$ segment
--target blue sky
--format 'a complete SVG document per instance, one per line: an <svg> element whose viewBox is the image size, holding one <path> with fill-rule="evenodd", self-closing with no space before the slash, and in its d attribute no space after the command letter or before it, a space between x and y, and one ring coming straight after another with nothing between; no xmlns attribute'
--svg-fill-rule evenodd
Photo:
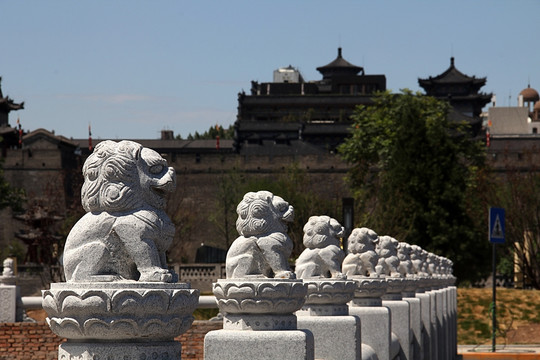
<svg viewBox="0 0 540 360"><path fill-rule="evenodd" d="M497 106L516 105L519 92L529 83L540 91L540 0L441 0L373 1L312 0L142 1L138 0L48 1L30 1L0 0L1 32L0 72L3 93L18 102L25 101L25 110L10 113L10 124L15 125L18 116L25 130L44 128L68 137L86 138L91 123L94 138L130 139L157 138L163 128L185 136L217 124L227 127L235 121L238 91L249 92L251 80L271 81L273 70L288 65L298 67L306 80L318 80L322 77L315 69L334 60L341 45L345 60L364 67L366 74L386 74L388 88L394 91L404 88L419 90L417 79L438 75L448 68L452 55L458 69L468 75L488 78L482 91L497 94Z"/></svg>

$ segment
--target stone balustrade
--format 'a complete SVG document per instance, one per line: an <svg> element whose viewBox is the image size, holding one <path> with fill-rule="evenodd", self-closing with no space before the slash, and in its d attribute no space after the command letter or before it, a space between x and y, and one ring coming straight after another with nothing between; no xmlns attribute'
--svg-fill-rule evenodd
<svg viewBox="0 0 540 360"><path fill-rule="evenodd" d="M345 230L336 220L326 216L312 216L305 225L303 242L306 248L296 261L294 273L288 262L293 244L287 233L287 223L293 220L294 208L283 199L267 191L248 192L237 207L238 219L236 223L239 236L228 250L225 268L212 264L175 269L167 266L165 253L172 240L174 226L163 210L165 205L164 194L174 189L172 171L161 156L132 142L102 142L84 166L83 205L88 212L74 227L67 239L64 254L65 282L51 284L51 288L42 292L42 305L48 315L47 322L53 332L67 340L58 347L58 358L87 360L99 358L116 359L181 358L181 344L174 340L191 328L194 311L200 303L207 307L216 304L223 316L223 329L207 332L204 341L205 360L270 360L274 359L305 360L323 359L330 360L454 360L457 356L457 294L450 260L365 228L354 229L348 239L348 255L340 248L340 240ZM15 322L17 305L24 303L18 294L12 262L6 260L0 282L1 320ZM199 298L200 291L187 284L189 276L196 279L219 276L223 277L211 284L215 299Z"/></svg>

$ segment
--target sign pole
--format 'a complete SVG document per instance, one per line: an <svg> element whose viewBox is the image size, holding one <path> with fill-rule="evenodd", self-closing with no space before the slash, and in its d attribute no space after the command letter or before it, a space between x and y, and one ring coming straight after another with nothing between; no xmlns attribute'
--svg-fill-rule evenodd
<svg viewBox="0 0 540 360"><path fill-rule="evenodd" d="M492 243L492 275L493 279L492 290L492 343L492 352L496 352L496 330L497 326L496 315L496 243Z"/></svg>

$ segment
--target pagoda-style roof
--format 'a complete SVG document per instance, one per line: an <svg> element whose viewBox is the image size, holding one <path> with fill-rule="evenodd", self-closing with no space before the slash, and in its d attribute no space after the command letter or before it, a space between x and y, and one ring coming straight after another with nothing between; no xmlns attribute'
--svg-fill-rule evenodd
<svg viewBox="0 0 540 360"><path fill-rule="evenodd" d="M317 70L323 75L323 79L329 78L333 76L338 75L355 76L360 72L364 75L364 70L362 67L354 65L345 60L342 56L342 49L340 46L338 49L338 54L337 58L328 64L324 66L318 67Z"/></svg>
<svg viewBox="0 0 540 360"><path fill-rule="evenodd" d="M455 66L455 61L454 57L451 57L450 67L440 75L434 77L430 76L429 78L425 79L418 79L419 84L426 92L430 96L434 89L446 85L468 85L477 92L486 82L486 78L477 78L474 76L471 77L465 74L458 70Z"/></svg>
<svg viewBox="0 0 540 360"><path fill-rule="evenodd" d="M0 76L0 111L7 113L10 111L21 110L19 109L24 109L24 102L22 102L18 104L8 97L8 96L4 97L1 88L1 82L2 78Z"/></svg>

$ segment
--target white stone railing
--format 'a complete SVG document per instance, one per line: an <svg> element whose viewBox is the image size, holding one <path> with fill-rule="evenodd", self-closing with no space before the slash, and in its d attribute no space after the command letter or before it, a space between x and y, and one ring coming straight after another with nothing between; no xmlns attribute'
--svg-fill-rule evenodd
<svg viewBox="0 0 540 360"><path fill-rule="evenodd" d="M218 279L226 277L225 270L225 263L205 263L177 264L175 263L168 266L171 268L178 274L180 282L190 283L192 288L196 288L200 290L202 294L208 293L212 293L212 284L218 281Z"/></svg>
<svg viewBox="0 0 540 360"><path fill-rule="evenodd" d="M448 360L455 359L457 355L457 292L455 287L449 283L449 279L430 279L427 283L423 280L415 280L419 285L423 282L422 286L417 287L415 292L402 294L401 300L383 300L380 307L374 306L358 306L358 304L349 304L349 315L358 317L367 329L361 332L362 358L367 360L377 354L378 358L395 359L398 355L403 359L435 359ZM24 309L34 309L42 307L42 297L21 297L18 306ZM216 296L200 296L198 308L217 308ZM378 346L387 347L388 351L376 350ZM398 316L400 309L406 309L405 315ZM387 327L383 326L386 318L390 319ZM384 314L392 313L392 308L395 314L388 316ZM389 339L385 342L381 343L380 339ZM402 338L406 338L406 343L402 342ZM382 329L389 334L381 333ZM409 329L405 333L402 329Z"/></svg>

